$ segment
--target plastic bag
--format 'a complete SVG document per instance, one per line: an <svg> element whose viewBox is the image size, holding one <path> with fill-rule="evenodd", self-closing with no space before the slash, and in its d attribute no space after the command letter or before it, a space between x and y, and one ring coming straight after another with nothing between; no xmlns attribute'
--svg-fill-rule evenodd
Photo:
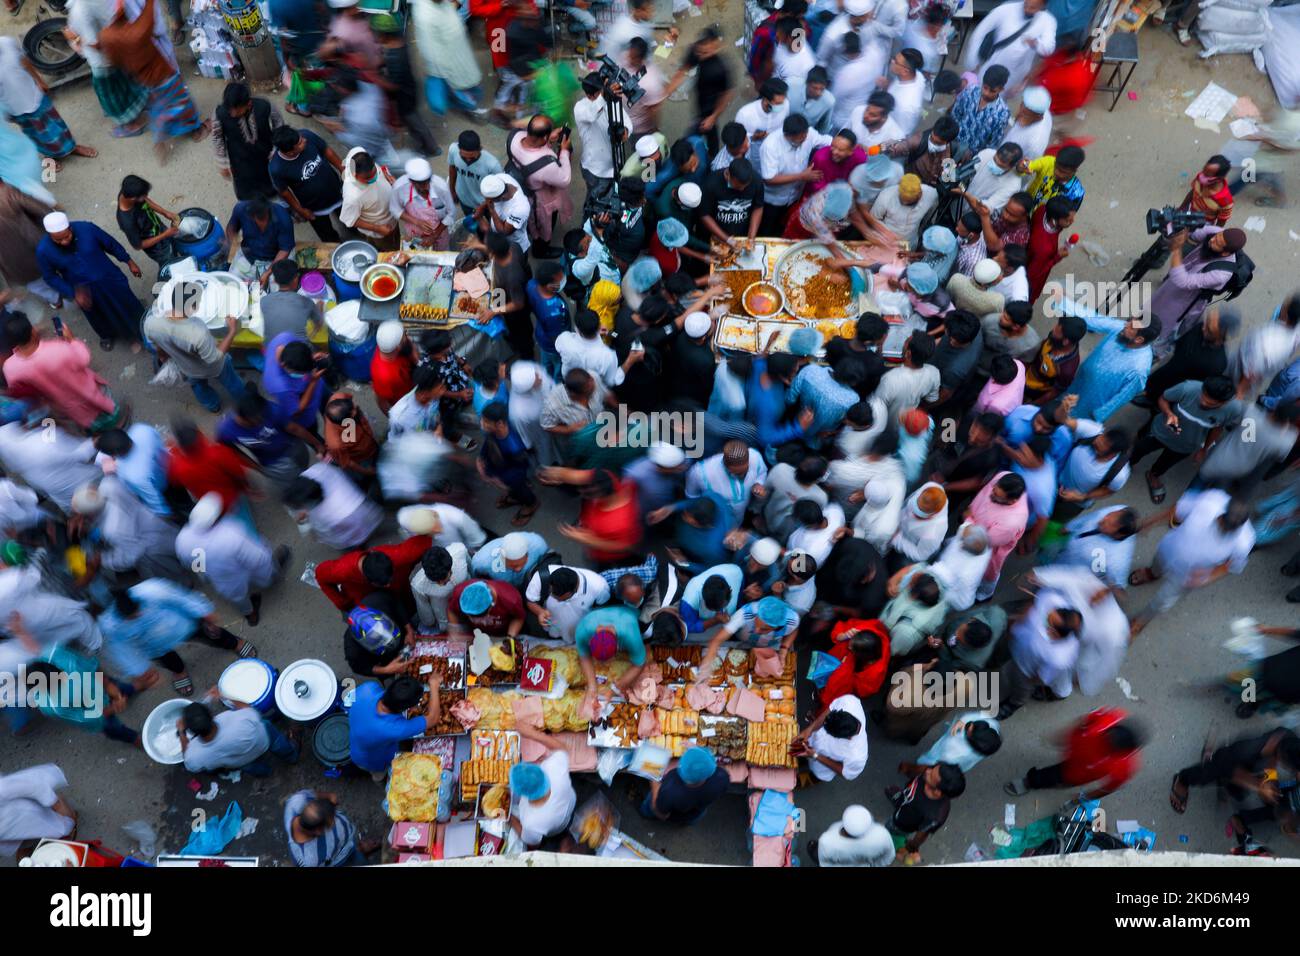
<svg viewBox="0 0 1300 956"><path fill-rule="evenodd" d="M173 387L182 385L186 383L186 378L174 362L169 361L164 363L158 371L151 379L149 384L167 387Z"/></svg>
<svg viewBox="0 0 1300 956"><path fill-rule="evenodd" d="M615 775L621 770L630 765L633 755L632 749L609 748L601 750L597 763L596 771L605 784L612 786Z"/></svg>
<svg viewBox="0 0 1300 956"><path fill-rule="evenodd" d="M824 687L831 674L840 667L841 661L831 654L818 650L814 650L810 661L807 679L818 688Z"/></svg>
<svg viewBox="0 0 1300 956"><path fill-rule="evenodd" d="M1085 239L1080 244L1091 263L1095 266L1100 268L1109 264L1111 256L1103 247L1096 243Z"/></svg>
<svg viewBox="0 0 1300 956"><path fill-rule="evenodd" d="M156 854L157 834L153 827L145 820L135 820L123 825L122 829L136 844L143 858L153 858Z"/></svg>
<svg viewBox="0 0 1300 956"><path fill-rule="evenodd" d="M232 802L219 820L209 821L194 833L184 848L180 850L180 855L209 856L218 855L239 835L243 820L242 810L238 802Z"/></svg>
<svg viewBox="0 0 1300 956"><path fill-rule="evenodd" d="M184 216L177 226L177 231L180 236L186 238L199 238L205 235L209 228L208 220L199 216Z"/></svg>
<svg viewBox="0 0 1300 956"><path fill-rule="evenodd" d="M444 823L450 821L455 778L451 770L444 769L441 773L438 794L438 807L436 815L437 822Z"/></svg>
<svg viewBox="0 0 1300 956"><path fill-rule="evenodd" d="M1236 619L1231 622L1231 636L1223 643L1224 649L1249 660L1256 661L1269 656L1266 640L1260 633L1255 619L1246 617Z"/></svg>

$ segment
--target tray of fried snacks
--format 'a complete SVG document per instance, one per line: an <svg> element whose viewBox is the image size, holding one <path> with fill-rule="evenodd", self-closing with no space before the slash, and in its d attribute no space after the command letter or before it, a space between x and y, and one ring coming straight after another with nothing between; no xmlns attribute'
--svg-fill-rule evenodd
<svg viewBox="0 0 1300 956"><path fill-rule="evenodd" d="M508 785L500 783L479 783L477 787L477 797L472 817L491 820L498 819L508 819L511 813L512 799Z"/></svg>
<svg viewBox="0 0 1300 956"><path fill-rule="evenodd" d="M465 697L464 691L440 691L439 696L440 707L438 722L426 732L425 736L454 736L466 733L466 729L452 713L452 708ZM427 709L429 697L427 687L418 705L406 711L405 717L422 717Z"/></svg>
<svg viewBox="0 0 1300 956"><path fill-rule="evenodd" d="M543 726L546 731L554 733L569 731L574 732L587 731L590 725L589 721L581 712L581 706L584 699L584 692L571 689L557 699L542 699Z"/></svg>
<svg viewBox="0 0 1300 956"><path fill-rule="evenodd" d="M684 709L661 710L657 714L661 733L665 735L680 736L693 738L697 735L700 725L700 714L694 710Z"/></svg>
<svg viewBox="0 0 1300 956"><path fill-rule="evenodd" d="M442 765L438 756L431 754L399 753L392 761L387 795L389 817L394 821L431 822L436 821L438 806L438 794Z"/></svg>
<svg viewBox="0 0 1300 956"><path fill-rule="evenodd" d="M481 730L515 730L513 702L519 696L514 692L497 693L487 688L471 688L466 691L466 698L480 710L480 718L475 728Z"/></svg>
<svg viewBox="0 0 1300 956"><path fill-rule="evenodd" d="M605 702L602 707L600 718L590 724L588 732L588 744L597 747L629 748L636 745L639 739L638 727L640 723L642 708L627 702Z"/></svg>
<svg viewBox="0 0 1300 956"><path fill-rule="evenodd" d="M674 646L653 646L652 651L655 661L660 664L664 684L687 683L694 680L701 660L703 648L699 645L682 644Z"/></svg>
<svg viewBox="0 0 1300 956"><path fill-rule="evenodd" d="M462 763L460 769L460 781L462 802L467 805L474 805L478 796L478 786L483 783L508 785L510 769L515 762L501 759L478 759L472 758Z"/></svg>
<svg viewBox="0 0 1300 956"><path fill-rule="evenodd" d="M748 724L745 720L736 717L701 714L697 742L711 751L720 759L734 762L745 760L747 751Z"/></svg>
<svg viewBox="0 0 1300 956"><path fill-rule="evenodd" d="M620 816L603 792L597 791L574 813L569 826L569 832L577 842L593 850L598 850L605 845L618 826Z"/></svg>
<svg viewBox="0 0 1300 956"><path fill-rule="evenodd" d="M746 761L756 766L793 768L797 766L797 761L789 753L791 744L799 732L798 723L782 721L765 721L758 723L750 723L747 730Z"/></svg>
<svg viewBox="0 0 1300 956"><path fill-rule="evenodd" d="M471 759L502 760L516 764L521 758L521 739L518 731L483 731L474 733L471 742Z"/></svg>
<svg viewBox="0 0 1300 956"><path fill-rule="evenodd" d="M748 651L750 682L754 684L770 684L774 683L785 684L792 683L796 680L797 656L794 652L786 653L783 667L779 674L770 673L775 666L772 662L778 655L774 649L759 648Z"/></svg>
<svg viewBox="0 0 1300 956"><path fill-rule="evenodd" d="M442 677L441 689L446 690L460 690L464 688L465 672L465 659L463 655L457 658L433 655L413 655L405 661L405 674L425 683L431 673L438 672Z"/></svg>
<svg viewBox="0 0 1300 956"><path fill-rule="evenodd" d="M758 351L756 323L750 318L727 314L717 324L715 343L719 349L754 353Z"/></svg>
<svg viewBox="0 0 1300 956"><path fill-rule="evenodd" d="M796 720L796 687L792 684L776 684L754 688L754 692L763 697L765 706L765 721L779 720L792 722Z"/></svg>

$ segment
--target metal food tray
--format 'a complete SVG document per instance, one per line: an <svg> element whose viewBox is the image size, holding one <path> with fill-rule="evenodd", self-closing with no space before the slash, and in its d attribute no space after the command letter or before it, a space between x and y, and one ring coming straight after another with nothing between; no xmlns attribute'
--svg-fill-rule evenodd
<svg viewBox="0 0 1300 956"><path fill-rule="evenodd" d="M801 314L796 311L790 294L787 289L788 278L787 273L792 268L794 260L802 257L805 252L815 251L822 258L833 258L833 253L825 244L815 240L805 240L787 248L779 257L770 275L770 281L781 289L786 299L785 311L795 318L806 321L816 321L817 317ZM857 318L869 305L873 286L871 273L864 270L860 270L867 286L855 298L850 299L848 312L842 316L829 316L821 318L844 319Z"/></svg>
<svg viewBox="0 0 1300 956"><path fill-rule="evenodd" d="M757 341L758 351L762 351L772 333L777 332L777 336L767 348L768 352L790 352L789 344L790 338L794 331L806 327L802 322L783 321L772 319L757 320Z"/></svg>
<svg viewBox="0 0 1300 956"><path fill-rule="evenodd" d="M465 679L468 671L468 663L466 654L438 653L410 653L403 658L407 660L423 657L432 657L444 659L461 664L461 676L459 681L453 684L442 683L441 688L448 691L464 691L466 687ZM420 680L425 676L421 674L416 676L415 680Z"/></svg>
<svg viewBox="0 0 1300 956"><path fill-rule="evenodd" d="M767 246L762 243L756 243L752 248L741 253L733 265L715 267L714 272L758 270L767 276Z"/></svg>
<svg viewBox="0 0 1300 956"><path fill-rule="evenodd" d="M758 352L756 321L749 317L727 314L718 322L714 337L715 345L720 349L731 351L743 351L753 354ZM723 335L724 329L737 328L745 331L748 338L747 343L741 344L733 341L723 342Z"/></svg>

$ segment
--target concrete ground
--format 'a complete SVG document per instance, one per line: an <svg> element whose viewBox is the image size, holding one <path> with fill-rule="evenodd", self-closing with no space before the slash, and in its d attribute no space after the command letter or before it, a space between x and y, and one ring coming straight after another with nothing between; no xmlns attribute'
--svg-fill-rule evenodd
<svg viewBox="0 0 1300 956"><path fill-rule="evenodd" d="M1189 597L1143 632L1122 669L1128 687L1113 686L1098 698L1030 704L1006 725L1003 749L975 770L947 825L923 850L926 863L961 861L972 843L991 855L990 827L1003 822L1005 804L1014 803L1018 825L1046 815L1072 795L1064 791L1008 800L1001 784L1030 766L1053 761L1050 737L1093 706L1122 705L1134 713L1152 732L1143 769L1127 787L1104 802L1110 820L1133 819L1158 833L1158 849L1217 853L1231 845L1222 831L1228 812L1208 791L1194 792L1186 816L1173 814L1166 796L1173 772L1196 759L1207 736L1222 740L1270 726L1264 717L1240 722L1216 684L1235 662L1221 646L1233 618L1247 614L1272 625L1296 621L1282 597L1290 583L1277 574L1290 550L1278 548L1256 554L1245 574ZM1229 136L1197 128L1182 110L1210 80L1269 109L1275 100L1267 81L1242 55L1201 61L1160 30L1149 27L1141 33L1142 59L1126 96L1111 113L1096 101L1088 111L1083 132L1094 137L1082 175L1089 193L1074 229L1111 252L1111 265L1099 270L1079 251L1066 262L1080 280L1115 280L1147 244L1142 217L1147 208L1181 200L1191 175ZM156 766L142 753L46 720L29 736L0 744L0 770L52 761L62 765L70 782L70 799L82 811L82 833L128 852L134 846L121 825L142 818L160 831L159 851L174 852L186 842L197 811L220 814L233 799L259 824L254 833L231 844L228 854L259 855L269 864L283 865L282 802L302 786L338 790L344 807L363 830L378 836L385 826L374 784L325 780L311 757L265 781L222 782L214 802L197 802L188 772ZM113 140L87 81L57 91L56 104L80 140L101 150L98 160L69 160L52 188L73 218L88 218L118 236L112 213L118 181L129 172L153 182L155 200L172 209L195 204L225 217L235 197L215 170L209 144L179 143L171 163L160 169L147 138ZM266 599L261 625L250 629L229 606L220 609L232 630L257 642L266 658L280 666L302 657L320 657L345 674L339 617L324 597L298 579L306 564L334 556L326 548L298 535L283 508L267 500L254 505L259 527L268 538L295 546L290 574ZM626 794L640 788L621 775L613 789L627 831L675 860L746 864L744 800L729 796L711 811L706 825L687 830L642 822ZM1249 250L1259 266L1254 283L1239 302L1251 326L1264 322L1294 283L1300 246L1288 230L1294 211L1255 209L1246 193L1239 201L1235 225L1258 213L1268 219L1263 235L1252 233ZM921 751L880 738L872 725L869 765L861 778L797 793L811 836L833 824L846 804L861 802L883 819L889 811L881 788L901 781L894 768ZM209 428L215 421L186 390L151 387L149 359L121 349L95 358L115 392L133 403L137 419L161 424L181 412ZM581 557L553 528L572 517L572 500L547 491L545 508L531 524L572 560ZM730 38L742 35L740 3L706 0L703 19L682 18L687 39L703 24L719 21ZM200 689L213 684L230 657L196 646L183 651ZM198 78L185 52L185 72L200 107L210 111L219 99L222 82ZM155 688L134 702L125 717L135 727L171 691ZM1151 509L1139 474L1120 498L1145 513ZM675 101L666 107L665 129L681 130L688 119L688 103ZM456 116L434 124L442 143L449 142L466 123ZM34 17L31 2L18 22L0 14L0 30L23 32ZM483 521L504 527L488 498L473 509ZM1186 464L1169 475L1173 495L1192 477ZM1260 831L1281 852L1294 856L1294 848L1268 827ZM1139 544L1138 559L1149 558L1159 537L1152 531ZM489 149L503 148L501 131L480 126ZM1015 596L1009 581L1027 562L1015 559L999 599ZM62 313L96 347L77 309ZM1118 419L1133 428L1142 422L1138 409L1126 409ZM147 276L136 288L145 297L154 270L138 255ZM729 47L724 54L739 75L740 51ZM1134 610L1149 598L1138 592L1128 602ZM592 789L594 776L580 782L581 793ZM750 98L747 85L733 109ZM445 175L444 158L434 168Z"/></svg>

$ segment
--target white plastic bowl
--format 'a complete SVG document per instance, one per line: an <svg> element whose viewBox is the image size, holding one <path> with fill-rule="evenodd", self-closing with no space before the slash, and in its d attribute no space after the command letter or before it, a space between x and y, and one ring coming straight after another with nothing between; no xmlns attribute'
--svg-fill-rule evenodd
<svg viewBox="0 0 1300 956"><path fill-rule="evenodd" d="M175 725L184 710L192 701L187 698L175 698L166 701L156 707L147 717L141 730L142 744L147 754L157 763L168 765L182 764L184 757L180 745Z"/></svg>

